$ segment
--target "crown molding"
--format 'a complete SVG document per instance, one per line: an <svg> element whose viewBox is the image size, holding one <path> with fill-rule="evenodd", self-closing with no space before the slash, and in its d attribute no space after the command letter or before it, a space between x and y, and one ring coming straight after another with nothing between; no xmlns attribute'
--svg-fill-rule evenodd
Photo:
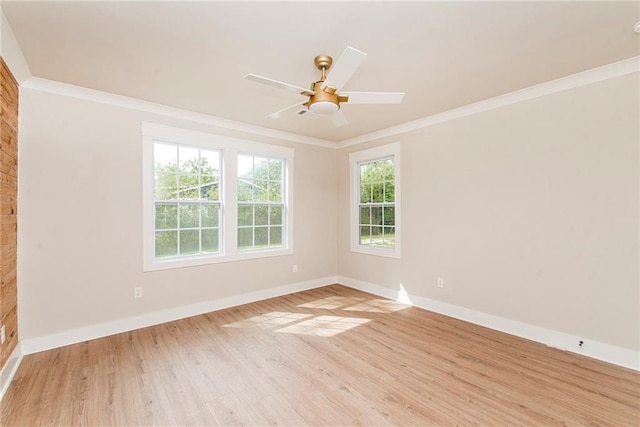
<svg viewBox="0 0 640 427"><path fill-rule="evenodd" d="M40 78L32 77L23 82L22 87L94 102L160 115L213 126L224 129L237 131L304 144L313 145L329 148L335 148L337 144L325 140L262 127L219 117L155 103L125 96Z"/></svg>
<svg viewBox="0 0 640 427"><path fill-rule="evenodd" d="M640 71L640 55L628 59L561 78L474 103L395 126L341 141L337 144L335 148L343 148L364 143L413 131L448 121L528 100L578 87L587 85Z"/></svg>
<svg viewBox="0 0 640 427"><path fill-rule="evenodd" d="M519 90L405 123L337 142L320 139L267 128L196 112L96 90L36 77L31 77L22 84L23 87L60 95L136 110L237 131L299 143L337 149L348 147L384 138L395 136L471 115L536 98L634 73L640 72L640 55L631 58Z"/></svg>

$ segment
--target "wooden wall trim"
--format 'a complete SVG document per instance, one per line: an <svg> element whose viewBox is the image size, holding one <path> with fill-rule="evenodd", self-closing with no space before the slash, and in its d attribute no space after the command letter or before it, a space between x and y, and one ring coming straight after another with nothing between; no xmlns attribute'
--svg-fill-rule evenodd
<svg viewBox="0 0 640 427"><path fill-rule="evenodd" d="M17 173L18 163L18 103L19 91L17 81L2 58L0 58L0 328L4 327L4 342L0 342L0 370L4 367L18 343L17 290L17 205L18 177Z"/></svg>

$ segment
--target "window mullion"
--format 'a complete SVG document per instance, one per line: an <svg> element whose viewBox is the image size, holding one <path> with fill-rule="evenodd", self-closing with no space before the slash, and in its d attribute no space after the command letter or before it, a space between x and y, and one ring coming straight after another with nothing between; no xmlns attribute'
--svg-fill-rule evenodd
<svg viewBox="0 0 640 427"><path fill-rule="evenodd" d="M237 174L238 168L238 150L230 148L224 150L223 165L222 169L225 181L225 191L222 192L223 200L223 234L225 253L233 256L238 253L238 242L237 238L238 234L238 178Z"/></svg>

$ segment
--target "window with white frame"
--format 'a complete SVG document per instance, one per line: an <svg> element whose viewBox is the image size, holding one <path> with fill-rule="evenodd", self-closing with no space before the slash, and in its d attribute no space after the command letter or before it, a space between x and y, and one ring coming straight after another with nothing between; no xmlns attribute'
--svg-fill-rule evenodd
<svg viewBox="0 0 640 427"><path fill-rule="evenodd" d="M215 253L220 251L220 176L221 166L220 151L163 142L153 142L154 184L155 243L154 248L155 258L159 259L168 257L187 256Z"/></svg>
<svg viewBox="0 0 640 427"><path fill-rule="evenodd" d="M400 226L399 222L400 204L400 146L398 142L350 154L351 184L351 250L355 252L399 258L400 254Z"/></svg>
<svg viewBox="0 0 640 427"><path fill-rule="evenodd" d="M146 271L287 254L292 254L292 191L293 149L146 123L143 126L143 190L144 270Z"/></svg>
<svg viewBox="0 0 640 427"><path fill-rule="evenodd" d="M245 250L281 247L283 243L284 219L285 204L284 199L284 159L267 158L241 154L238 158L238 190L237 194L238 206L238 250Z"/></svg>

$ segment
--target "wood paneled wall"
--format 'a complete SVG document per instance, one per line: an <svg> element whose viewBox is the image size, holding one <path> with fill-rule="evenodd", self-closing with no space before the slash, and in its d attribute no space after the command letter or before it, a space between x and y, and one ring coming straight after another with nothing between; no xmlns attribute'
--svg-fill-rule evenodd
<svg viewBox="0 0 640 427"><path fill-rule="evenodd" d="M5 325L6 341L0 345L0 370L4 365L16 346L18 341L17 298L17 202L18 126L18 84L4 61L0 57L0 115L1 119L0 136L0 284L0 325Z"/></svg>

